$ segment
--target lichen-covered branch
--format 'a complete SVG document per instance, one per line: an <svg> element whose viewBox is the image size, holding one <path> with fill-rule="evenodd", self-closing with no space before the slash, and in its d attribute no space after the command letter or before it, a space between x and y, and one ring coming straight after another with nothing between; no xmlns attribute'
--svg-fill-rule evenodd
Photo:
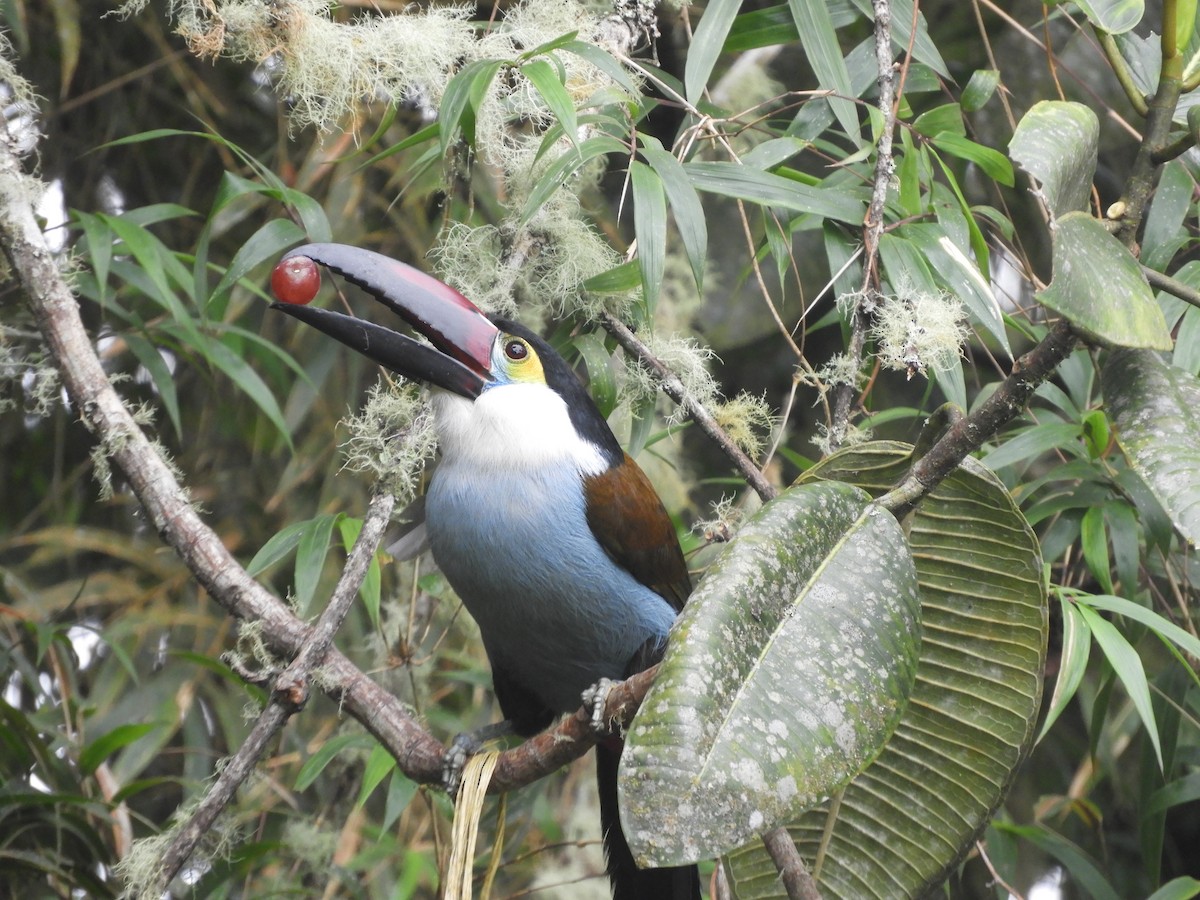
<svg viewBox="0 0 1200 900"><path fill-rule="evenodd" d="M238 751L220 770L219 776L189 820L175 833L161 860L156 886L146 893L157 896L169 885L223 810L232 800L237 790L250 775L270 742L293 714L303 708L309 696L309 682L313 671L323 660L353 603L378 548L395 504L394 494L383 492L374 496L334 592L299 654L274 680L269 703L259 716L250 734Z"/></svg>

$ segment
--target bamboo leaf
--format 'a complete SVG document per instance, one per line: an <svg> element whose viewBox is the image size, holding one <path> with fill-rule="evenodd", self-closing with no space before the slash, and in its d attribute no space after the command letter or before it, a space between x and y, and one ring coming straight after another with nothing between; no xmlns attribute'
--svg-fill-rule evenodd
<svg viewBox="0 0 1200 900"><path fill-rule="evenodd" d="M850 224L860 225L866 208L861 201L843 192L806 185L781 176L729 162L688 162L683 165L694 186L699 190L823 217L830 218Z"/></svg>
<svg viewBox="0 0 1200 900"><path fill-rule="evenodd" d="M683 166L675 156L663 149L660 144L647 142L641 152L661 180L671 207L676 226L689 259L698 290L703 293L703 279L708 249L708 234L704 210L698 195Z"/></svg>
<svg viewBox="0 0 1200 900"><path fill-rule="evenodd" d="M712 0L707 6L694 33L685 64L684 82L686 99L694 105L699 102L718 59L728 34L741 4L741 0Z"/></svg>
<svg viewBox="0 0 1200 900"><path fill-rule="evenodd" d="M666 200L662 181L652 168L638 160L630 164L631 183L634 202L634 223L637 242L637 255L642 277L643 294L648 312L651 318L657 305L665 270L666 244Z"/></svg>

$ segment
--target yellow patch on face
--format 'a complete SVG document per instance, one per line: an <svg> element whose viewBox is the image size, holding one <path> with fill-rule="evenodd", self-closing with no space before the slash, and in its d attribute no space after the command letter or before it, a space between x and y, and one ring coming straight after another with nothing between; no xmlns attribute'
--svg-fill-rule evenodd
<svg viewBox="0 0 1200 900"><path fill-rule="evenodd" d="M498 340L496 353L505 373L510 381L516 383L545 384L545 377L541 361L535 349L524 339L510 334L502 334Z"/></svg>

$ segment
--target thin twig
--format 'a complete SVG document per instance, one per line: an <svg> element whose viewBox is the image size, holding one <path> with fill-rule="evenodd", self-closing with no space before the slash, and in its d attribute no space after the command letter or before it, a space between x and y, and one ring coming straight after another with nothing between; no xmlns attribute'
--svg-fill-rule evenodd
<svg viewBox="0 0 1200 900"><path fill-rule="evenodd" d="M734 463L750 485L764 501L772 499L778 493L756 465L733 441L706 408L687 392L681 380L621 321L605 311L600 316L601 323L625 350L634 355L640 364L659 379L662 390L685 410L701 429L713 439Z"/></svg>
<svg viewBox="0 0 1200 900"><path fill-rule="evenodd" d="M877 77L879 89L878 107L884 120L877 145L872 195L864 223L864 275L860 298L851 313L851 330L847 353L855 372L860 368L870 320L862 300L877 291L879 286L878 245L884 224L884 211L888 189L894 174L892 139L896 117L894 71L889 0L873 0ZM834 389L833 417L830 424L829 443L831 451L841 445L849 428L857 386L851 381L837 384Z"/></svg>
<svg viewBox="0 0 1200 900"><path fill-rule="evenodd" d="M1142 272L1151 286L1171 294L1177 298L1195 307L1200 308L1200 292L1188 285L1172 277L1143 265L1141 265Z"/></svg>
<svg viewBox="0 0 1200 900"><path fill-rule="evenodd" d="M270 701L259 717L245 742L221 770L219 776L187 823L179 829L164 853L156 887L148 893L158 895L169 885L205 835L251 773L270 742L293 714L303 707L309 697L309 680L313 669L321 664L353 603L388 524L396 500L391 493L383 492L373 496L360 532L329 602L296 658L275 680Z"/></svg>

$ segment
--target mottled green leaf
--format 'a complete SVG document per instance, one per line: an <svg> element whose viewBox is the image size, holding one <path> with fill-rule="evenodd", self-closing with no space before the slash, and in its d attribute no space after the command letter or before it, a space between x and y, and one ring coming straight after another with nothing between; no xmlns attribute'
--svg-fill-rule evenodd
<svg viewBox="0 0 1200 900"><path fill-rule="evenodd" d="M1097 28L1112 34L1119 34L1131 30L1142 20L1145 10L1144 0L1074 0Z"/></svg>
<svg viewBox="0 0 1200 900"><path fill-rule="evenodd" d="M634 855L643 864L673 864L700 859L729 849L793 817L836 790L875 756L903 711L911 685L920 638L916 576L900 524L863 491L849 485L829 482L792 487L744 524L732 543L710 568L681 615L658 676L627 736L620 781L622 821Z"/></svg>
<svg viewBox="0 0 1200 900"><path fill-rule="evenodd" d="M1087 208L1093 176L1096 170L1099 124L1096 114L1088 107L1078 103L1055 101L1042 101L1034 105L1019 122L1009 146L1010 157L1036 180L1038 189L1052 216L1057 217L1069 212Z"/></svg>
<svg viewBox="0 0 1200 900"><path fill-rule="evenodd" d="M1193 547L1200 544L1200 380L1188 373L1167 364L1155 353L1147 351L1121 351L1111 355L1101 370L1104 396L1117 431L1118 444L1168 514L1174 526Z"/></svg>
<svg viewBox="0 0 1200 900"><path fill-rule="evenodd" d="M969 848L1002 799L1015 770L1029 748L1039 710L1048 623L1041 559L1036 539L1000 480L970 457L919 506L912 519L909 540L921 588L923 639L916 681L906 713L881 755L846 787L817 884L825 899L916 898L941 882ZM881 442L842 452L820 463L804 477L847 479L880 494L901 478L910 463L908 446ZM775 866L759 845L751 844L726 859L738 898L785 897ZM827 808L810 811L788 827L810 869L827 823Z"/></svg>
<svg viewBox="0 0 1200 900"><path fill-rule="evenodd" d="M1067 318L1074 326L1096 342L1111 347L1171 349L1172 341L1163 314L1153 295L1137 260L1100 222L1085 212L1066 213L1059 219L1053 232L1053 281L1036 296L1040 302Z"/></svg>
<svg viewBox="0 0 1200 900"><path fill-rule="evenodd" d="M982 108L994 94L1000 82L1000 72L995 69L982 69L974 71L962 93L960 101L963 109L968 112L975 112Z"/></svg>

